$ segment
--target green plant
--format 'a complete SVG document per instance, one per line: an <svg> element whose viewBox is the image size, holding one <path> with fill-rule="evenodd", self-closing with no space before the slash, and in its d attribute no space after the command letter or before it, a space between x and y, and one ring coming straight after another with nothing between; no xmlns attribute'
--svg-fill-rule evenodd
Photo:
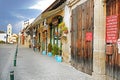
<svg viewBox="0 0 120 80"><path fill-rule="evenodd" d="M45 49L45 45L43 41L42 46L42 51L46 50Z"/></svg>
<svg viewBox="0 0 120 80"><path fill-rule="evenodd" d="M54 44L52 48L52 51L53 55L59 55L60 51L59 53L59 48L57 44Z"/></svg>
<svg viewBox="0 0 120 80"><path fill-rule="evenodd" d="M64 24L66 23L62 22L58 25L58 29L59 27L60 29L66 25Z"/></svg>
<svg viewBox="0 0 120 80"><path fill-rule="evenodd" d="M51 52L52 50L52 46L50 42L48 45L48 52Z"/></svg>
<svg viewBox="0 0 120 80"><path fill-rule="evenodd" d="M39 42L37 46L39 51L40 51L41 46L41 42L40 44Z"/></svg>
<svg viewBox="0 0 120 80"><path fill-rule="evenodd" d="M68 33L68 29L65 25L62 29L62 33L63 31L66 35Z"/></svg>
<svg viewBox="0 0 120 80"><path fill-rule="evenodd" d="M0 40L0 44L4 44L5 42L6 41Z"/></svg>
<svg viewBox="0 0 120 80"><path fill-rule="evenodd" d="M63 28L62 26L62 31L68 30L68 29L65 25Z"/></svg>

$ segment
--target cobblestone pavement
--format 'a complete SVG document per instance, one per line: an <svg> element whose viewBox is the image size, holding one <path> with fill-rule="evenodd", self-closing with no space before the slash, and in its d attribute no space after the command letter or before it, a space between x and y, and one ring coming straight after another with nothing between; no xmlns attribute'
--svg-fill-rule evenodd
<svg viewBox="0 0 120 80"><path fill-rule="evenodd" d="M37 52L35 52L31 49L21 46L19 46L17 60L17 65L14 69L15 80L92 80L90 75L85 74L75 69L71 66L70 65L63 62L61 63L55 61L54 57L50 57L46 55L42 55L41 53Z"/></svg>

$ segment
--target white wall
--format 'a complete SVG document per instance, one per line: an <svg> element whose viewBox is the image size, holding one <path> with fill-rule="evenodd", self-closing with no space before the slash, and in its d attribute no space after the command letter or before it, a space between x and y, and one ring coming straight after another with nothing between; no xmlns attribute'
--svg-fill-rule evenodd
<svg viewBox="0 0 120 80"><path fill-rule="evenodd" d="M6 33L0 33L0 40L7 42L6 41Z"/></svg>
<svg viewBox="0 0 120 80"><path fill-rule="evenodd" d="M70 12L70 8L66 5L64 11L64 19L63 19L65 23L66 27L68 27L67 41L66 43L63 43L62 47L63 53L63 57L64 59L67 55L69 57L65 59L65 62L69 62L71 58L70 55L71 51L70 47L71 43L71 35L70 31L71 29L71 25L70 16L71 16Z"/></svg>

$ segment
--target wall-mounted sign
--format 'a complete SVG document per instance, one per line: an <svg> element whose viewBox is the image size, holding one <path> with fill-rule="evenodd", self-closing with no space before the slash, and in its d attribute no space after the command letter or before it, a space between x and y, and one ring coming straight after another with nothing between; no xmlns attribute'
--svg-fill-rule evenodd
<svg viewBox="0 0 120 80"><path fill-rule="evenodd" d="M92 33L93 32L86 32L86 41L92 41L93 36Z"/></svg>
<svg viewBox="0 0 120 80"><path fill-rule="evenodd" d="M117 40L117 22L118 24L117 19L118 16L117 15L113 15L111 16L107 16L106 21L106 42L109 43L115 43Z"/></svg>

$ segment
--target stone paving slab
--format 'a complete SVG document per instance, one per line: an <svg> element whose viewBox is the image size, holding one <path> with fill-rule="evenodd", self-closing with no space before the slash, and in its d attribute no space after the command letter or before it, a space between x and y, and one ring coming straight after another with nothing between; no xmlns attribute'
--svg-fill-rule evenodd
<svg viewBox="0 0 120 80"><path fill-rule="evenodd" d="M81 72L77 70L73 67L70 65L63 62L61 63L55 61L54 57L50 57L46 55L42 55L42 54L38 52L34 52L32 49L21 46L19 46L17 60L17 65L14 69L15 80L92 80L92 77L91 76Z"/></svg>

